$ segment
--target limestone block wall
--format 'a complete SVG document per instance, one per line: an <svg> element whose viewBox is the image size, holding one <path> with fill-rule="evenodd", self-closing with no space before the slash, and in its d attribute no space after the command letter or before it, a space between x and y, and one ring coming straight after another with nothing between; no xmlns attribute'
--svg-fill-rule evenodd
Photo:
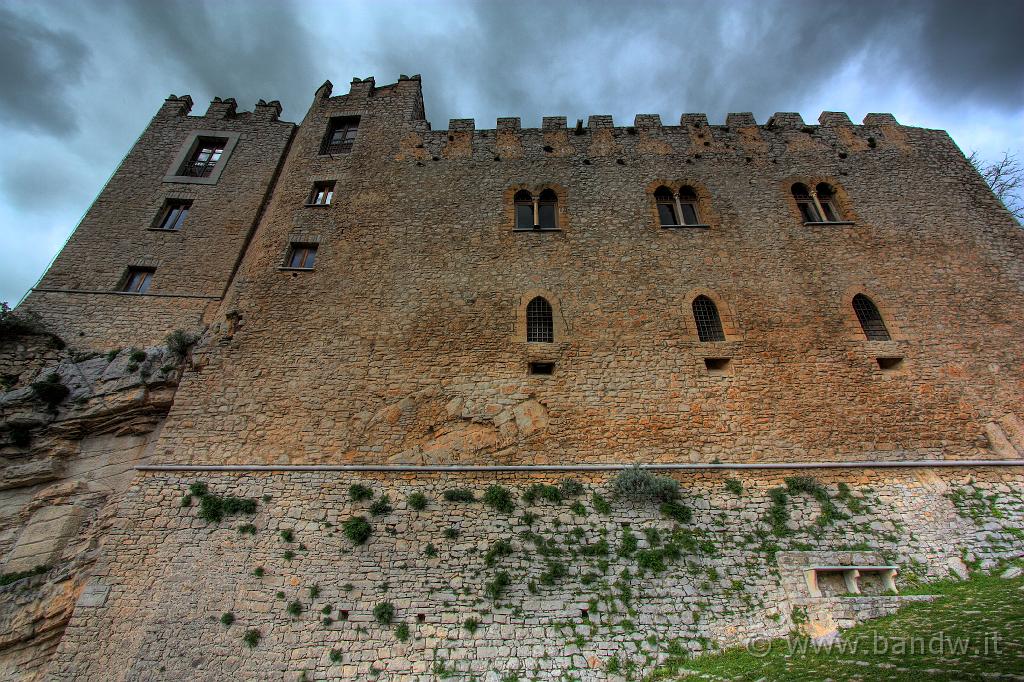
<svg viewBox="0 0 1024 682"><path fill-rule="evenodd" d="M202 472L141 472L128 491L104 547L106 557L78 605L49 671L49 679L85 680L196 679L330 679L433 680L452 672L493 681L511 674L530 679L618 679L609 670L648 672L668 650L702 651L755 638L784 635L810 615L843 624L893 610L901 599L866 588L864 596L851 598L827 589L819 605L791 592L792 576L781 572L801 552L837 552L852 561L888 561L900 566L899 587L1024 555L1022 477L1016 469L815 470L814 482L786 480L794 471L676 472L692 520L674 521L651 504L615 498L609 473ZM217 525L199 518L200 499L181 500L200 481L214 494L256 500L256 513L228 515ZM445 491L469 489L479 501L492 484L508 488L514 508L499 511L483 503L446 501ZM355 545L344 535L344 523L353 516L365 516L373 530L366 544ZM523 496L537 483L561 487L561 501L549 501L541 489L529 502ZM351 501L351 484L367 485L373 499ZM779 486L788 493L783 516L771 513ZM374 616L382 603L391 605L394 619L384 626ZM416 511L408 496L424 494L427 506ZM260 633L254 648L242 641L252 629ZM488 595L488 588L504 572L508 581ZM826 495L802 492L823 484ZM572 491L567 477L583 485Z"/></svg>

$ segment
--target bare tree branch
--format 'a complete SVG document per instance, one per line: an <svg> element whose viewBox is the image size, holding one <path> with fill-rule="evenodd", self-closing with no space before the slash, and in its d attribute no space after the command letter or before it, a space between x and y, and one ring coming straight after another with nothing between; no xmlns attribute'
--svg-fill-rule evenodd
<svg viewBox="0 0 1024 682"><path fill-rule="evenodd" d="M981 159L976 151L972 151L967 158L979 173L1008 210L1020 223L1024 224L1024 167L1015 155L1005 152L1000 160L993 163L987 164Z"/></svg>

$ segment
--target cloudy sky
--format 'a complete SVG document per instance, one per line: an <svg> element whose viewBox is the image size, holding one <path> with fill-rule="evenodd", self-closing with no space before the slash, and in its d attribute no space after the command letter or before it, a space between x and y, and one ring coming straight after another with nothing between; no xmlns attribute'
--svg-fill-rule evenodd
<svg viewBox="0 0 1024 682"><path fill-rule="evenodd" d="M266 0L0 0L0 209L0 300L17 301L36 282L167 94L191 94L200 114L213 96L236 97L240 109L250 109L258 98L282 100L285 120L300 121L316 88L328 78L344 93L352 76L375 76L379 85L395 81L399 73L422 74L427 114L434 128L445 128L449 118L476 117L478 128L493 128L496 116L521 116L524 126L538 126L543 115L567 115L571 121L592 114L614 114L617 124L629 125L636 113L660 113L664 122L677 121L681 112L706 112L712 123L722 123L727 112L753 111L760 123L776 111L798 111L811 123L822 110L847 111L857 123L867 112L892 112L904 124L947 129L963 149L993 160L1007 150L1024 158L1024 1L875 0L595 1L448 0L337 2Z"/></svg>

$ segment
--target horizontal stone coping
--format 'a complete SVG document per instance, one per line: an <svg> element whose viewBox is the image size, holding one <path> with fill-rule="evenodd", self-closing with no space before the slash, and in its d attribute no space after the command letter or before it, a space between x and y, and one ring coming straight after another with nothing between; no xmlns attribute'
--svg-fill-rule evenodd
<svg viewBox="0 0 1024 682"><path fill-rule="evenodd" d="M222 296L199 295L193 294L159 293L143 293L119 291L46 288L34 287L31 291L42 293L86 294L91 295L107 295L137 297L190 298L191 299L214 300L221 300Z"/></svg>
<svg viewBox="0 0 1024 682"><path fill-rule="evenodd" d="M541 465L363 465L359 464L343 465L202 465L196 464L138 465L134 468L139 471L168 472L178 471L269 472L338 472L353 471L374 472L527 472L550 471L615 471L633 467L633 463L609 464ZM877 462L873 461L830 462L704 463L671 463L639 464L640 468L655 470L705 470L840 469L907 468L1010 466L1024 466L1024 459L1006 460L934 460Z"/></svg>
<svg viewBox="0 0 1024 682"><path fill-rule="evenodd" d="M877 571L898 570L898 566L858 566L853 565L849 566L810 566L806 569L821 572L832 572L856 570L859 571Z"/></svg>

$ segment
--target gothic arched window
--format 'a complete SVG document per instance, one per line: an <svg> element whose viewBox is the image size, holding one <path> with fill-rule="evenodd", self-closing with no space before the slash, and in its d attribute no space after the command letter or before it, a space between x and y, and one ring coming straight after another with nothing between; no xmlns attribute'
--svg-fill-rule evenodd
<svg viewBox="0 0 1024 682"><path fill-rule="evenodd" d="M817 222L821 222L821 218L809 191L805 185L801 183L797 183L792 186L791 190L793 197L796 202L801 214L803 221L812 223Z"/></svg>
<svg viewBox="0 0 1024 682"><path fill-rule="evenodd" d="M538 209L538 221L536 224L541 229L557 229L557 196L555 192L549 188L544 190L539 194Z"/></svg>
<svg viewBox="0 0 1024 682"><path fill-rule="evenodd" d="M657 207L661 227L675 226L679 225L678 218L676 211L675 199L671 190L664 186L660 186L655 190L654 195Z"/></svg>
<svg viewBox="0 0 1024 682"><path fill-rule="evenodd" d="M828 222L837 222L841 220L835 201L835 193L832 187L826 183L819 183L816 188L816 193L819 205L824 216L824 220Z"/></svg>
<svg viewBox="0 0 1024 682"><path fill-rule="evenodd" d="M700 218L697 209L697 204L698 200L695 190L689 186L682 186L678 193L683 222L682 224L689 225L700 225Z"/></svg>
<svg viewBox="0 0 1024 682"><path fill-rule="evenodd" d="M534 225L534 205L533 198L530 192L526 190L521 190L516 193L514 198L515 210L515 229L533 229Z"/></svg>
<svg viewBox="0 0 1024 682"><path fill-rule="evenodd" d="M891 336L877 307L870 298L862 294L857 294L853 299L852 304L866 338L873 341L886 341L891 340Z"/></svg>
<svg viewBox="0 0 1024 682"><path fill-rule="evenodd" d="M692 309L699 340L703 342L722 341L726 340L720 317L715 303L708 296L701 295L693 300Z"/></svg>
<svg viewBox="0 0 1024 682"><path fill-rule="evenodd" d="M554 341L552 305L544 298L539 296L532 299L528 304L526 309L527 337L527 342L545 342L550 343Z"/></svg>

